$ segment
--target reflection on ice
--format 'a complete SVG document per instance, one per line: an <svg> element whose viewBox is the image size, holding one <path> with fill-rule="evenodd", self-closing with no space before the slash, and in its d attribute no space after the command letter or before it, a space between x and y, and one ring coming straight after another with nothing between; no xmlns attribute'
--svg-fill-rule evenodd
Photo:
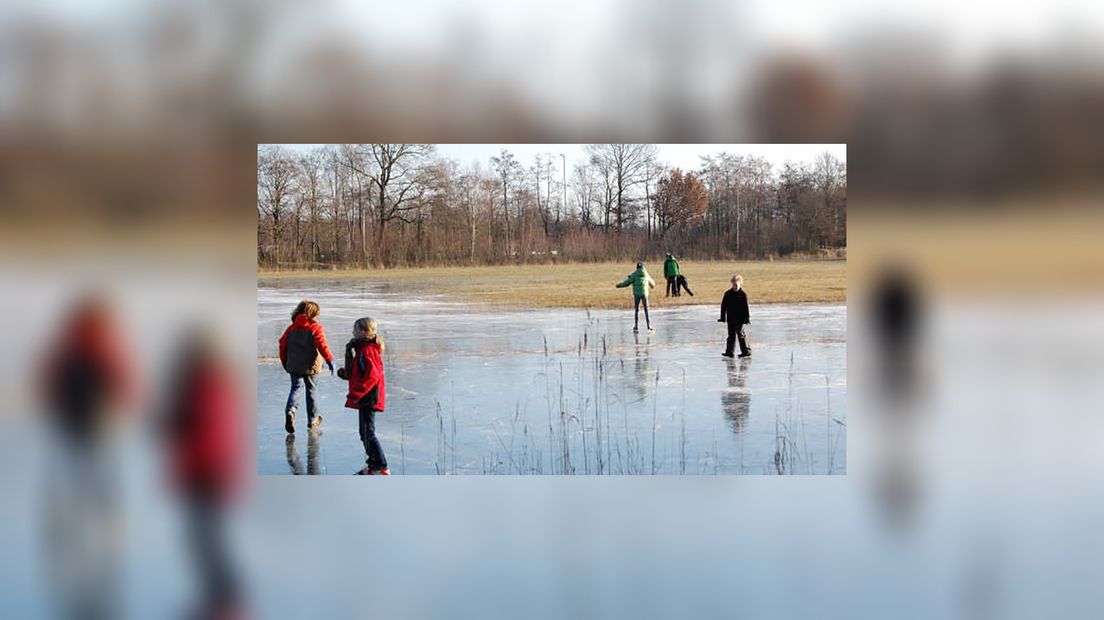
<svg viewBox="0 0 1104 620"><path fill-rule="evenodd" d="M743 431L750 406L750 393L746 387L746 376L750 359L746 358L735 359L731 358L726 358L728 389L721 391L721 408L730 421L733 432L738 434Z"/></svg>
<svg viewBox="0 0 1104 620"><path fill-rule="evenodd" d="M319 406L325 418L323 437L286 436L281 420L287 378L276 357L276 342L285 325L288 309L305 296L318 301L332 348L341 348L356 317L370 315L378 319L381 334L387 342L388 408L377 420L377 430L395 474L761 474L765 473L838 474L846 473L846 308L842 305L762 305L753 307L754 358L735 360L721 358L725 336L712 306L653 308L654 333L632 333L631 311L559 309L523 310L487 309L429 297L414 298L385 286L335 281L314 281L285 286L278 282L263 283L258 294L258 471L263 474L304 473L297 450L308 449L308 473L352 474L364 464L354 410L343 408L345 383L326 375L319 378Z"/></svg>
<svg viewBox="0 0 1104 620"><path fill-rule="evenodd" d="M287 462L290 474L301 475L305 473L309 475L318 475L322 473L319 461L319 441L320 431L316 430L308 430L307 449L308 454L307 461L307 467L305 472L295 444L295 436L288 434L285 440Z"/></svg>

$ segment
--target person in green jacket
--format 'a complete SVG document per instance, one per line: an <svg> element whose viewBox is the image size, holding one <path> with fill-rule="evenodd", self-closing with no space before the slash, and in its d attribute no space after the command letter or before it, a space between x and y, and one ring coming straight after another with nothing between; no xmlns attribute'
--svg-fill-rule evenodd
<svg viewBox="0 0 1104 620"><path fill-rule="evenodd" d="M632 273L624 280L616 285L617 288L623 288L631 285L633 287L634 305L634 332L638 332L638 327L639 311L641 303L643 303L648 332L654 331L650 324L650 320L648 308L648 295L649 289L654 288L656 284L654 280L646 270L642 261L638 261L636 265L636 270Z"/></svg>
<svg viewBox="0 0 1104 620"><path fill-rule="evenodd" d="M677 297L680 296L680 290L677 282L677 278L680 274L679 264L677 260L671 253L667 253L664 263L664 274L666 281L666 297L673 295Z"/></svg>

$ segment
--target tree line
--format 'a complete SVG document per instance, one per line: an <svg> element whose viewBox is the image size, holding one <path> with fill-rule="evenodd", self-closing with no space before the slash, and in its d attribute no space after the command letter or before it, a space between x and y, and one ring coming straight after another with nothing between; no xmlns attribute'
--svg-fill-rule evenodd
<svg viewBox="0 0 1104 620"><path fill-rule="evenodd" d="M777 167L763 157L722 152L701 157L697 170L683 170L663 165L653 144L588 144L584 161L568 162L563 156L539 155L526 165L505 148L487 161L464 165L438 154L432 144L344 144L318 147L302 152L276 145L259 146L257 175L258 265L267 268L309 268L623 260L657 257L669 251L681 257L704 259L757 259L804 255L835 255L846 246L846 164L826 150L810 162L788 162Z"/></svg>

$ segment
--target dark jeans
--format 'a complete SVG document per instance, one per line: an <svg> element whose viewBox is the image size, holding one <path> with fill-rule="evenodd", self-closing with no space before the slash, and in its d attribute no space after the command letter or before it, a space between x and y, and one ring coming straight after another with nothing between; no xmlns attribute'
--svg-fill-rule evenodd
<svg viewBox="0 0 1104 620"><path fill-rule="evenodd" d="M193 554L193 562L199 574L199 579L202 589L202 599L203 617L218 612L223 612L237 603L239 596L238 578L231 559L231 551L224 532L225 514L221 502L210 494L202 491L194 491L187 497L187 533L189 545Z"/></svg>
<svg viewBox="0 0 1104 620"><path fill-rule="evenodd" d="M738 324L734 322L727 322L728 332L725 354L731 356L734 352L734 346L738 338L741 355L750 355L751 351L744 329L744 324Z"/></svg>
<svg viewBox="0 0 1104 620"><path fill-rule="evenodd" d="M672 295L679 296L679 288L677 280L677 276L668 276L666 279L666 296L670 297Z"/></svg>
<svg viewBox="0 0 1104 620"><path fill-rule="evenodd" d="M366 453L368 469L376 470L387 469L387 463L380 443L375 433L374 417L376 412L369 407L360 407L359 412L359 433Z"/></svg>
<svg viewBox="0 0 1104 620"><path fill-rule="evenodd" d="M297 395L303 383L306 387L306 400L308 423L313 420L317 412L316 391L316 378L311 375L300 375L290 374L291 380L291 385L285 409L285 413L292 413L296 408Z"/></svg>
<svg viewBox="0 0 1104 620"><path fill-rule="evenodd" d="M648 308L648 301L647 296L634 296L634 328L638 326L638 324L640 305L643 304L646 321L647 326L650 328L650 320Z"/></svg>

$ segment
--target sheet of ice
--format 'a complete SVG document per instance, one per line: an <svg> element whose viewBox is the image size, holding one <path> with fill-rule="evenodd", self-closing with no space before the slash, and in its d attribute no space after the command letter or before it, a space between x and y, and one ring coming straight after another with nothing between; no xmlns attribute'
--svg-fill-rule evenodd
<svg viewBox="0 0 1104 620"><path fill-rule="evenodd" d="M656 332L634 334L632 310L492 310L378 284L332 281L263 281L258 291L258 471L263 474L315 473L351 474L364 464L355 411L344 407L345 382L326 373L319 378L319 405L325 420L320 437L301 431L288 443L282 423L289 379L277 360L277 341L297 300L310 297L322 305L321 319L339 364L355 318L374 317L386 342L387 411L377 417L377 431L394 474L528 474L841 474L846 472L846 308L842 305L753 305L749 335L754 354L750 359L730 360L720 357L726 333L713 306L663 308L659 298L651 314ZM305 428L305 408L300 394L298 426Z"/></svg>

